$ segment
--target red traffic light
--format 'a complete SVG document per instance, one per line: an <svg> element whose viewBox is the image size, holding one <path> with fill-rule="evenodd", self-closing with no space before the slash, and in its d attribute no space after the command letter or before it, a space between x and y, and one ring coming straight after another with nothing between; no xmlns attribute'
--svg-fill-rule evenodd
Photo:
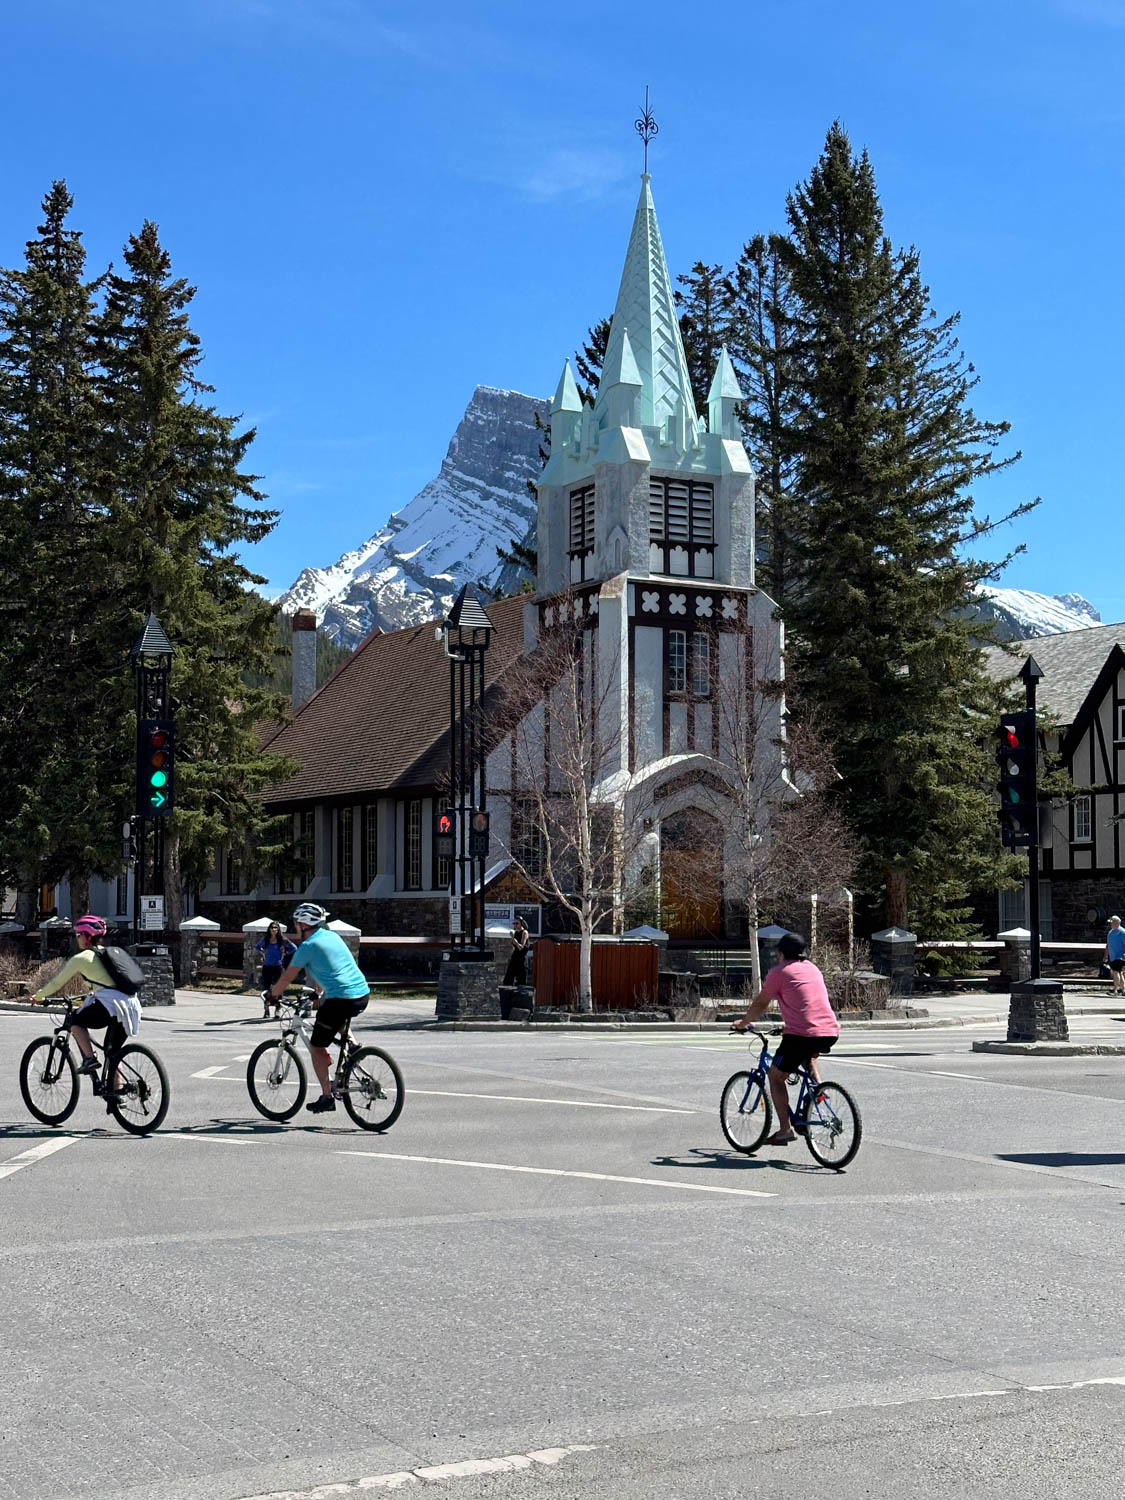
<svg viewBox="0 0 1125 1500"><path fill-rule="evenodd" d="M157 730L150 733L149 740L151 748L155 750L161 749L166 743L167 736L162 730Z"/></svg>
<svg viewBox="0 0 1125 1500"><path fill-rule="evenodd" d="M480 833L487 833L489 828L489 813L479 810L473 813L471 821L471 828L473 832Z"/></svg>
<svg viewBox="0 0 1125 1500"><path fill-rule="evenodd" d="M444 812L439 815L437 828L440 835L447 835L453 833L453 821L451 816L448 812Z"/></svg>

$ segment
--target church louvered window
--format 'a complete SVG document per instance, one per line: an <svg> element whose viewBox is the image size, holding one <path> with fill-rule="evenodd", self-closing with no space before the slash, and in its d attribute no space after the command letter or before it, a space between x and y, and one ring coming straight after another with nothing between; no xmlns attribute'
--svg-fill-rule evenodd
<svg viewBox="0 0 1125 1500"><path fill-rule="evenodd" d="M714 577L714 492L711 483L675 478L651 478L649 499L650 571L664 575L709 578Z"/></svg>
<svg viewBox="0 0 1125 1500"><path fill-rule="evenodd" d="M595 540L595 486L591 484L571 491L569 498L569 542L570 576L572 582L579 582L591 575Z"/></svg>

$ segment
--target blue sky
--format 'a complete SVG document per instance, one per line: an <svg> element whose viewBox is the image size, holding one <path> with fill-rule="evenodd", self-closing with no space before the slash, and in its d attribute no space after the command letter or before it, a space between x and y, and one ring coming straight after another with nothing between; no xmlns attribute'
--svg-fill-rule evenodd
<svg viewBox="0 0 1125 1500"><path fill-rule="evenodd" d="M68 180L93 267L102 268L146 216L157 221L176 270L199 287L193 314L218 406L258 426L253 462L282 517L276 532L247 556L276 589L364 540L434 474L474 385L482 382L547 395L590 322L611 311L642 167L633 123L648 83L660 131L650 155L654 194L672 274L701 259L731 263L750 234L783 226L786 192L811 169L834 116L870 151L892 239L917 245L938 312L962 312L961 343L980 374L977 411L1011 421L1023 462L979 491L977 509L994 513L1038 493L1040 510L1000 535L997 551L1028 543L1000 581L1008 586L1085 594L1109 621L1125 618L1125 574L1120 541L1122 287L1125 0L831 0L742 0L728 9L664 3L430 3L425 7L347 0L40 0L8 9L0 123L7 148L0 216L0 264L17 264L51 178Z"/></svg>

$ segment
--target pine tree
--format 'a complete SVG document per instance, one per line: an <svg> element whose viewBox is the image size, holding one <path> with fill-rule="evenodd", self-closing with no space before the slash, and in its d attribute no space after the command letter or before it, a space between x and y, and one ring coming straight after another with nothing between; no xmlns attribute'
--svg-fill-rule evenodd
<svg viewBox="0 0 1125 1500"><path fill-rule="evenodd" d="M97 443L98 407L91 344L91 321L100 280L86 281L82 237L66 223L74 200L60 180L46 194L37 238L28 242L24 268L0 274L0 509L3 515L3 596L6 606L0 641L0 680L4 682L5 712L0 718L1 865L24 889L69 875L81 890L89 872L109 873L119 857L119 807L126 761L117 752L121 736L107 707L121 704L126 668L122 659L105 672L101 636L106 607L114 587L112 549L104 544Z"/></svg>
<svg viewBox="0 0 1125 1500"><path fill-rule="evenodd" d="M993 774L981 730L993 708L971 622L957 616L971 602L973 586L999 566L969 558L965 548L992 529L991 521L974 519L971 485L1019 458L996 456L1009 424L980 420L967 403L976 380L957 345L955 317L937 318L913 248L895 251L886 235L873 172L866 153L856 158L843 127L834 123L818 164L787 202L790 233L783 255L794 302L786 317L800 411L794 424L795 488L806 513L800 528L802 584L787 601L789 639L798 684L829 725L848 815L865 851L866 889L882 895L882 917L891 923L921 922L930 934L970 889L995 884L1002 865L989 786Z"/></svg>
<svg viewBox="0 0 1125 1500"><path fill-rule="evenodd" d="M203 354L187 314L195 289L174 275L154 224L148 221L124 248L125 271L109 275L105 305L96 327L104 430L103 468L109 479L105 500L119 568L123 631L136 632L146 611L154 611L176 648L171 683L177 730L177 807L167 845L166 891L169 922L176 922L182 882L205 878L217 846L226 838L253 840L271 832L257 798L262 787L288 770L278 757L259 753L257 725L285 712L281 695L248 685L252 673L268 674L274 666L276 609L252 589L263 581L241 563L232 548L263 538L275 524L277 513L262 508L254 477L241 468L254 435L205 401L211 390L196 374ZM278 851L268 844L257 849L263 861Z"/></svg>
<svg viewBox="0 0 1125 1500"><path fill-rule="evenodd" d="M674 296L679 313L678 319L697 411L706 413L708 395L721 349L730 341L734 294L733 283L719 264L709 265L697 260L688 275L677 275L677 281L686 291L675 291Z"/></svg>
<svg viewBox="0 0 1125 1500"><path fill-rule="evenodd" d="M756 472L757 542L759 554L759 581L784 614L787 599L796 582L794 571L798 563L795 529L802 513L793 503L794 425L799 410L789 324L793 302L785 260L785 246L782 237L757 235L746 243L733 276L729 351L737 370L746 400L743 409L743 432Z"/></svg>

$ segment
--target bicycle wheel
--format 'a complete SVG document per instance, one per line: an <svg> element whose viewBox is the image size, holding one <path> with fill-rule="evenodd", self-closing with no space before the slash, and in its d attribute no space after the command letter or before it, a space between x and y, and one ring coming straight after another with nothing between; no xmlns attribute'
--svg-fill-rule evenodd
<svg viewBox="0 0 1125 1500"><path fill-rule="evenodd" d="M384 1132L396 1121L403 1107L405 1092L399 1067L388 1054L375 1047L363 1047L353 1054L347 1065L340 1090L344 1105L354 1123L365 1129Z"/></svg>
<svg viewBox="0 0 1125 1500"><path fill-rule="evenodd" d="M53 1037L42 1037L29 1044L22 1057L19 1072L19 1080L22 1097L30 1113L41 1122L52 1125L61 1124L73 1113L79 1098L79 1085L76 1067L67 1047L58 1044Z"/></svg>
<svg viewBox="0 0 1125 1500"><path fill-rule="evenodd" d="M854 1157L862 1139L862 1121L860 1111L853 1098L843 1086L831 1081L809 1086L803 1115L804 1135L811 1154L819 1164L841 1171Z"/></svg>
<svg viewBox="0 0 1125 1500"><path fill-rule="evenodd" d="M745 1153L752 1153L770 1132L773 1121L773 1111L765 1079L760 1072L740 1071L731 1076L723 1088L720 1104L720 1120L726 1140L735 1150Z"/></svg>
<svg viewBox="0 0 1125 1500"><path fill-rule="evenodd" d="M122 1128L133 1134L143 1135L157 1129L164 1119L169 1105L170 1087L163 1064L155 1054L141 1044L129 1043L110 1056L106 1071L109 1084L106 1095L106 1104Z"/></svg>
<svg viewBox="0 0 1125 1500"><path fill-rule="evenodd" d="M247 1085L251 1101L259 1112L269 1119L280 1122L290 1119L301 1107L307 1093L307 1076L301 1058L292 1047L279 1040L261 1043L252 1054L247 1067Z"/></svg>

